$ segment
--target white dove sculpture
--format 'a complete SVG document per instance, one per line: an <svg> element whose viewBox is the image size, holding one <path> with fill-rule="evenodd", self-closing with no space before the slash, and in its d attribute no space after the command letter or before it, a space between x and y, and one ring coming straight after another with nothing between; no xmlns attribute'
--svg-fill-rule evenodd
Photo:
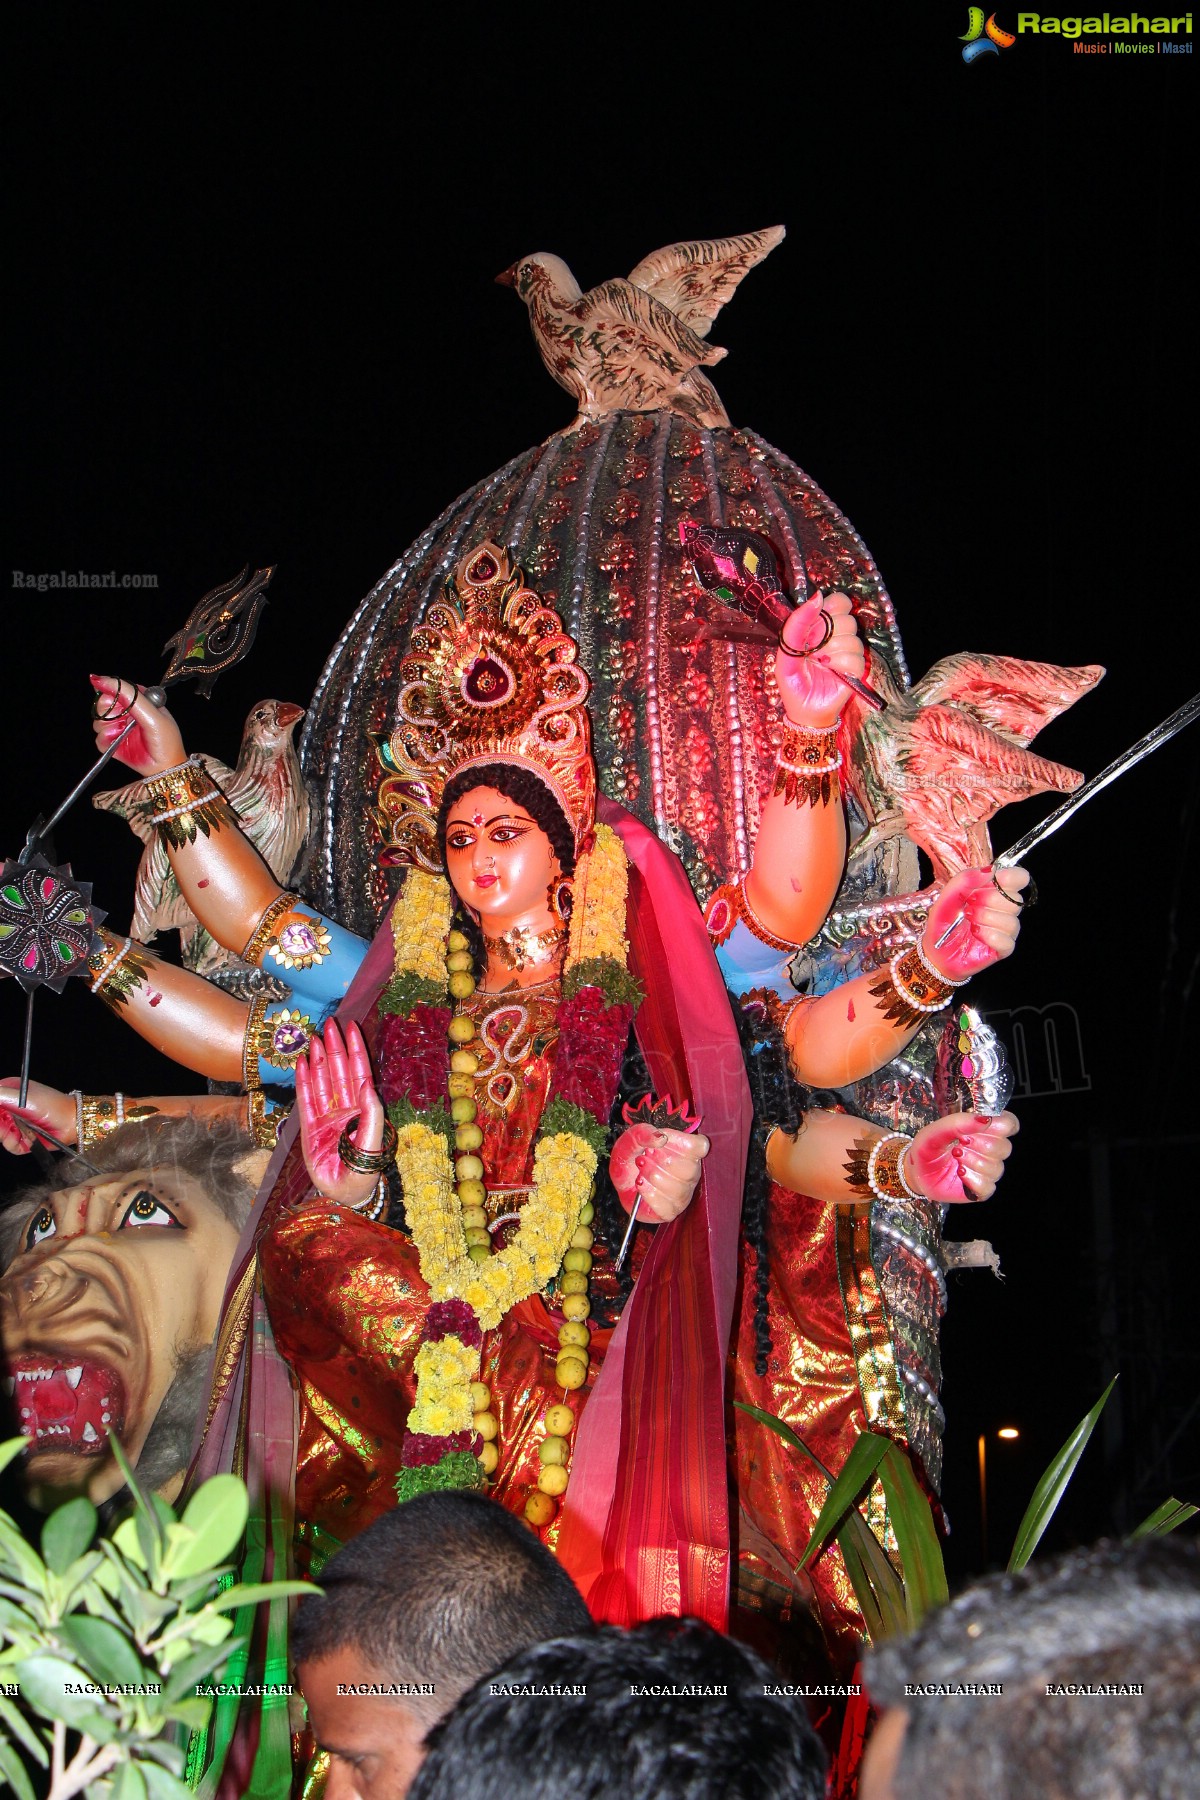
<svg viewBox="0 0 1200 1800"><path fill-rule="evenodd" d="M566 263L551 253L538 252L522 258L496 279L514 288L527 305L538 351L553 378L576 399L580 417L593 419L615 410L674 410L707 427L729 426L730 420L712 384L700 370L721 360L727 351L705 341L714 319L747 273L783 240L783 226L726 238L683 242L664 247L642 260L625 279L608 279L584 293Z"/></svg>
<svg viewBox="0 0 1200 1800"><path fill-rule="evenodd" d="M310 807L292 736L305 710L292 703L267 700L254 705L247 717L235 770L207 754L200 758L238 815L240 827L258 849L278 881L286 884L307 834ZM247 968L203 929L180 892L158 833L148 821L159 803L149 797L141 780L94 796L93 806L124 818L146 847L138 867L131 934L140 941L149 942L159 930L178 929L183 966L237 990L238 983L227 978Z"/></svg>

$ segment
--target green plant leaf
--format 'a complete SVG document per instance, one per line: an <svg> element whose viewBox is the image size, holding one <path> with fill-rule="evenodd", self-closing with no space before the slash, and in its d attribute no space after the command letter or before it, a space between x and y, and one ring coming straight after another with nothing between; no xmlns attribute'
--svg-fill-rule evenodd
<svg viewBox="0 0 1200 1800"><path fill-rule="evenodd" d="M1172 1497L1165 1501L1128 1535L1127 1542L1150 1536L1165 1536L1197 1514L1200 1509L1194 1504L1180 1501Z"/></svg>
<svg viewBox="0 0 1200 1800"><path fill-rule="evenodd" d="M930 1505L917 1480L908 1456L893 1442L889 1443L879 1469L904 1575L904 1594L909 1627L914 1628L931 1609L946 1603L949 1597L943 1556Z"/></svg>
<svg viewBox="0 0 1200 1800"><path fill-rule="evenodd" d="M860 1552L851 1534L839 1532L837 1540L845 1568L863 1617L867 1637L871 1643L878 1643L886 1633L881 1609Z"/></svg>
<svg viewBox="0 0 1200 1800"><path fill-rule="evenodd" d="M143 1771L143 1766L127 1758L119 1764L107 1800L147 1800L147 1785Z"/></svg>
<svg viewBox="0 0 1200 1800"><path fill-rule="evenodd" d="M190 1540L172 1548L163 1565L172 1578L185 1578L213 1568L224 1562L237 1546L245 1531L249 1507L247 1490L244 1481L231 1474L220 1474L205 1482L191 1498L182 1517L180 1529L191 1534Z"/></svg>
<svg viewBox="0 0 1200 1800"><path fill-rule="evenodd" d="M904 1584L879 1541L855 1507L848 1513L837 1535L837 1541L844 1554L844 1539L848 1539L855 1547L879 1609L881 1634L887 1636L906 1633L908 1626Z"/></svg>
<svg viewBox="0 0 1200 1800"><path fill-rule="evenodd" d="M189 1729L201 1729L208 1723L212 1709L212 1700L206 1697L194 1696L177 1701L164 1711L169 1719L187 1725Z"/></svg>
<svg viewBox="0 0 1200 1800"><path fill-rule="evenodd" d="M69 1650L83 1662L94 1679L102 1683L121 1684L139 1684L154 1679L154 1672L146 1670L128 1636L111 1623L84 1615L75 1615L62 1621L58 1629L59 1634L67 1639Z"/></svg>
<svg viewBox="0 0 1200 1800"><path fill-rule="evenodd" d="M48 1754L40 1738L29 1723L7 1697L0 1695L0 1723L11 1738L19 1740L29 1754L43 1767L48 1766Z"/></svg>
<svg viewBox="0 0 1200 1800"><path fill-rule="evenodd" d="M0 1737L0 1772L4 1777L17 1800L36 1800L35 1793L17 1751Z"/></svg>
<svg viewBox="0 0 1200 1800"><path fill-rule="evenodd" d="M199 1651L189 1656L177 1665L163 1685L163 1698L169 1702L193 1696L194 1687L227 1663L235 1645L225 1642Z"/></svg>
<svg viewBox="0 0 1200 1800"><path fill-rule="evenodd" d="M112 1535L111 1543L125 1559L139 1569L145 1570L147 1565L138 1528L136 1516L130 1516L123 1520Z"/></svg>
<svg viewBox="0 0 1200 1800"><path fill-rule="evenodd" d="M113 1723L97 1710L97 1696L68 1690L89 1684L92 1678L84 1671L54 1655L40 1654L24 1659L14 1666L13 1674L20 1686L22 1698L44 1717L61 1720L67 1725L96 1737L98 1742L109 1741L114 1733Z"/></svg>
<svg viewBox="0 0 1200 1800"><path fill-rule="evenodd" d="M801 1454L819 1470L829 1484L833 1484L834 1476L813 1452L786 1423L767 1411L736 1400L734 1406L772 1431Z"/></svg>
<svg viewBox="0 0 1200 1800"><path fill-rule="evenodd" d="M0 1519L0 1554L7 1563L10 1571L19 1577L22 1582L38 1594L44 1594L47 1578L45 1566L36 1552L25 1540L13 1521L5 1514Z"/></svg>
<svg viewBox="0 0 1200 1800"><path fill-rule="evenodd" d="M156 1763L144 1761L141 1766L150 1800L194 1800L193 1791L186 1783Z"/></svg>
<svg viewBox="0 0 1200 1800"><path fill-rule="evenodd" d="M20 1455L30 1440L26 1435L21 1435L3 1441L0 1445L0 1474Z"/></svg>
<svg viewBox="0 0 1200 1800"><path fill-rule="evenodd" d="M265 1600L275 1600L292 1596L320 1594L321 1589L313 1584L301 1581L286 1581L276 1583L268 1582L264 1583L238 1584L215 1597L209 1604L213 1611L225 1612L245 1606L258 1604Z"/></svg>
<svg viewBox="0 0 1200 1800"><path fill-rule="evenodd" d="M842 1518L854 1507L860 1493L870 1485L889 1446L889 1440L869 1432L862 1432L856 1440L829 1491L800 1560L799 1567L804 1567L819 1550Z"/></svg>
<svg viewBox="0 0 1200 1800"><path fill-rule="evenodd" d="M1024 1568L1046 1529L1072 1476L1116 1381L1114 1376L1096 1403L1078 1424L1039 1480L1019 1527L1007 1568L1010 1574Z"/></svg>
<svg viewBox="0 0 1200 1800"><path fill-rule="evenodd" d="M47 1567L53 1574L61 1576L87 1550L95 1535L98 1519L96 1509L86 1497L80 1496L60 1506L46 1519L41 1536L42 1555Z"/></svg>

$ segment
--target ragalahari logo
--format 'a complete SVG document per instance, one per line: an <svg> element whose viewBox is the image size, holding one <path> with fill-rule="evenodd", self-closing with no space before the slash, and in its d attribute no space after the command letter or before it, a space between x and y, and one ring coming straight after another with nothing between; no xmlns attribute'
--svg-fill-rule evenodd
<svg viewBox="0 0 1200 1800"><path fill-rule="evenodd" d="M969 64L984 54L998 54L1000 49L1010 48L1016 40L1014 35L1005 31L997 25L994 13L985 18L983 7L971 5L968 9L968 31L960 40L964 46L962 53L964 62Z"/></svg>

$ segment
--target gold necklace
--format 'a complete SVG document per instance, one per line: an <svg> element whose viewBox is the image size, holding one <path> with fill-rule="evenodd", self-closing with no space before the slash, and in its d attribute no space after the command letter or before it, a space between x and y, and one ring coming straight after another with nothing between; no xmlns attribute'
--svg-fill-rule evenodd
<svg viewBox="0 0 1200 1800"><path fill-rule="evenodd" d="M484 934L484 942L489 958L494 955L507 967L519 973L527 967L540 965L554 961L567 937L566 929L554 928L540 932L524 927L516 927L494 938Z"/></svg>

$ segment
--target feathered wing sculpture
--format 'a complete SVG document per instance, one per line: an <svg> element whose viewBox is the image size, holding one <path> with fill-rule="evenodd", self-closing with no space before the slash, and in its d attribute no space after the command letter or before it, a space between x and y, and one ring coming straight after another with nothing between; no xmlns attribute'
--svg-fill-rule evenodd
<svg viewBox="0 0 1200 1800"><path fill-rule="evenodd" d="M291 703L270 700L258 703L247 717L236 770L205 754L200 758L237 813L242 831L251 839L278 881L286 884L308 831L309 802L292 738L305 710ZM183 966L208 977L243 968L239 958L219 944L202 927L179 890L156 828L149 822L158 804L149 795L143 781L93 796L94 806L123 818L146 846L137 873L131 934L147 942L161 930L179 930Z"/></svg>
<svg viewBox="0 0 1200 1800"><path fill-rule="evenodd" d="M705 341L714 319L746 273L783 239L783 226L724 239L695 241L667 246L640 262L627 279L613 278L584 292L563 259L542 251L520 259L496 279L514 287L529 309L531 326L542 360L554 379L575 398L581 417L594 418L616 410L673 409L708 427L730 424L713 386L700 371L724 358L726 350Z"/></svg>
<svg viewBox="0 0 1200 1800"><path fill-rule="evenodd" d="M1081 772L1032 753L1026 748L1039 731L1094 687L1105 672L1101 666L1064 667L1011 657L962 652L942 659L906 692L892 686L884 712L862 716L855 738L849 787L868 821L868 830L853 847L852 856L862 856L889 839L904 834L927 852L939 882L968 865L980 865L991 858L988 822L1001 808L1043 791L1071 792L1084 780ZM873 677L885 673L873 664Z"/></svg>

